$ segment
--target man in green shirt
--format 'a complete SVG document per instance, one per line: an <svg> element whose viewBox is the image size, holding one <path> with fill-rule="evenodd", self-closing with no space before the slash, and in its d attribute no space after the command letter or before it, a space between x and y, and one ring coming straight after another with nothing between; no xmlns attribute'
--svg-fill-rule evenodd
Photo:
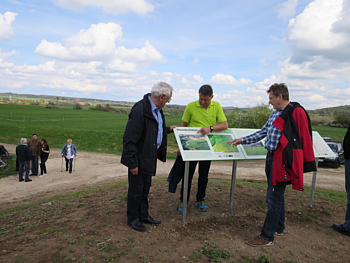
<svg viewBox="0 0 350 263"><path fill-rule="evenodd" d="M199 90L199 100L189 103L186 108L182 118L182 123L181 127L202 127L197 133L207 134L213 131L221 131L228 128L228 124L222 108L218 102L212 101L213 96L214 98L212 87L209 85L202 85ZM208 208L204 202L205 194L208 181L208 177L211 161L199 161L199 172L197 198L196 207L202 212L207 212ZM188 190L187 203L189 200L192 180L198 161L190 161L189 174ZM178 212L182 214L183 208L183 193L184 183L182 179L182 184L180 202ZM176 162L183 162L179 149L178 152L178 157Z"/></svg>

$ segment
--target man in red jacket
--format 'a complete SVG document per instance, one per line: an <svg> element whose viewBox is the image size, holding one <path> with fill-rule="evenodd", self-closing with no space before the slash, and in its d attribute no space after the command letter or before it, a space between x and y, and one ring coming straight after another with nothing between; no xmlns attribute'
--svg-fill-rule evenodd
<svg viewBox="0 0 350 263"><path fill-rule="evenodd" d="M287 86L283 83L279 84L275 83L267 90L269 97L269 102L275 110L260 131L254 133L245 137L228 142L234 146L241 144L249 144L257 142L266 137L265 147L267 151L265 171L268 185L266 197L266 201L268 209L264 224L256 227L261 231L260 235L253 239L246 241L247 244L255 247L270 246L274 244L274 235L283 235L285 227L285 208L284 193L287 184L292 184L293 189L299 190L303 190L303 173L317 170L316 169L315 159L313 149L311 124L307 113L299 103L289 101L289 94Z"/></svg>

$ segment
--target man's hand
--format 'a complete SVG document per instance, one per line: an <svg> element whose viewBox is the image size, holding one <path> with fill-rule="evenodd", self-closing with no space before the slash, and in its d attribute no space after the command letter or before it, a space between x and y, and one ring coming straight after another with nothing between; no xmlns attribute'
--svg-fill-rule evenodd
<svg viewBox="0 0 350 263"><path fill-rule="evenodd" d="M177 125L172 125L174 126L170 126L170 131L173 132L173 129L179 126Z"/></svg>
<svg viewBox="0 0 350 263"><path fill-rule="evenodd" d="M181 156L181 153L179 148L177 151L177 155L180 156Z"/></svg>
<svg viewBox="0 0 350 263"><path fill-rule="evenodd" d="M201 134L205 135L209 133L210 133L211 129L210 131L210 127L203 127L196 133L203 133Z"/></svg>
<svg viewBox="0 0 350 263"><path fill-rule="evenodd" d="M134 175L138 175L138 167L132 169L130 169L130 172Z"/></svg>
<svg viewBox="0 0 350 263"><path fill-rule="evenodd" d="M242 140L240 137L239 139L235 139L231 141L230 141L226 143L233 146L233 147L238 145L241 144L242 144Z"/></svg>

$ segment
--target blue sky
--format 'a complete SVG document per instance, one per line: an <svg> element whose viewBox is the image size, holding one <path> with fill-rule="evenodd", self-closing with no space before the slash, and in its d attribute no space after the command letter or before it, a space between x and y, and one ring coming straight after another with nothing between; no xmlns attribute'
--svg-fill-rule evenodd
<svg viewBox="0 0 350 263"><path fill-rule="evenodd" d="M214 99L224 106L246 107L269 101L266 91L272 83L285 82L290 90L290 99L301 103L307 110L350 104L350 0L290 0L286 1L270 0L252 0L240 1L224 0L212 1L194 0L190 1L180 0L152 1L142 0L54 0L50 1L28 0L3 0L0 4L0 92L28 93L32 94L107 99L122 101L137 101L159 81L166 81L174 87L172 104L184 105L198 98L198 89L203 84L211 84L214 90Z"/></svg>

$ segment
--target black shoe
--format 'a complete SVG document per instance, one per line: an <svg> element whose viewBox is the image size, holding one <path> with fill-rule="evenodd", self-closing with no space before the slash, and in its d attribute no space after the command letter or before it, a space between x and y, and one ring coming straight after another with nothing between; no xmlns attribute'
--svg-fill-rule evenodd
<svg viewBox="0 0 350 263"><path fill-rule="evenodd" d="M131 222L129 221L128 220L127 225L131 227L135 230L140 232L144 232L146 231L146 227L138 220L136 220Z"/></svg>
<svg viewBox="0 0 350 263"><path fill-rule="evenodd" d="M333 226L332 226L334 230L336 230L340 233L345 235L350 236L350 231L347 231L342 224L333 224Z"/></svg>
<svg viewBox="0 0 350 263"><path fill-rule="evenodd" d="M23 177L22 179L19 179L19 183L20 182L24 181Z"/></svg>
<svg viewBox="0 0 350 263"><path fill-rule="evenodd" d="M70 175L72 172L73 171L69 171Z"/></svg>
<svg viewBox="0 0 350 263"><path fill-rule="evenodd" d="M34 176L34 174L30 174L29 176Z"/></svg>
<svg viewBox="0 0 350 263"><path fill-rule="evenodd" d="M33 180L31 179L25 179L25 182L31 182Z"/></svg>
<svg viewBox="0 0 350 263"><path fill-rule="evenodd" d="M151 224L153 224L158 225L156 224L161 224L161 221L159 220L154 219L150 216L147 217L140 220L144 223Z"/></svg>

